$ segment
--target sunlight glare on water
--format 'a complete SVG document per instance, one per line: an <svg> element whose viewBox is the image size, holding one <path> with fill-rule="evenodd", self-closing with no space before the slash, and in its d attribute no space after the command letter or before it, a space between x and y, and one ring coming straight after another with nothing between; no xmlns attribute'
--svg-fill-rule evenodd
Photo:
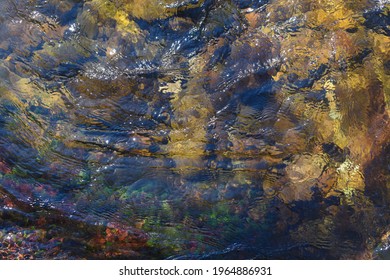
<svg viewBox="0 0 390 280"><path fill-rule="evenodd" d="M389 1L231 0L166 0L162 1L112 0L3 0L0 8L0 256L5 259L164 259L388 259L389 209L389 44Z"/></svg>

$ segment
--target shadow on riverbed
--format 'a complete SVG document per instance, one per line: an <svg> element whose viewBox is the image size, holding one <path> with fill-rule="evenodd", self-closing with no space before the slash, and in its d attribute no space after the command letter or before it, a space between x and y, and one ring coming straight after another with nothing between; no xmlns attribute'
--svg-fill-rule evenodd
<svg viewBox="0 0 390 280"><path fill-rule="evenodd" d="M389 69L388 4L378 1L233 1L146 1L6 0L0 8L0 255L5 259L351 259L388 258L389 228L389 146Z"/></svg>

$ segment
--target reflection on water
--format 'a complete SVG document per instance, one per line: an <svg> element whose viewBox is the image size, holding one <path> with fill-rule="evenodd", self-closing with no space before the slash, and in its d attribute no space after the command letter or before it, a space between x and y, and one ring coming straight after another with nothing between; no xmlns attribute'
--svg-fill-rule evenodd
<svg viewBox="0 0 390 280"><path fill-rule="evenodd" d="M258 0L150 1L4 0L0 7L0 255L5 258L244 259L334 259L389 258L389 99L389 1L362 0L356 1Z"/></svg>

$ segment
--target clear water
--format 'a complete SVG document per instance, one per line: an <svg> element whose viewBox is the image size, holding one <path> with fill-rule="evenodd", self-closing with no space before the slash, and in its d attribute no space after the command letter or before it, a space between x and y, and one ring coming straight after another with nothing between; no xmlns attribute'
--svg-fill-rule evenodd
<svg viewBox="0 0 390 280"><path fill-rule="evenodd" d="M388 258L389 210L389 36L389 1L315 1L297 0L225 1L51 0L1 0L0 11L0 254L4 259L24 258L53 259L134 259L349 259Z"/></svg>

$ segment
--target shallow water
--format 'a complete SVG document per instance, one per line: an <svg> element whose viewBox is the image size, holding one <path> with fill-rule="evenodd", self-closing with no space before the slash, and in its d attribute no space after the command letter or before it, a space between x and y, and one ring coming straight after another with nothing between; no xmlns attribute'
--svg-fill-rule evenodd
<svg viewBox="0 0 390 280"><path fill-rule="evenodd" d="M0 253L3 259L81 259L344 259L388 258L389 254L389 93L389 1L310 1L302 0L218 1L58 0L3 0L0 9Z"/></svg>

